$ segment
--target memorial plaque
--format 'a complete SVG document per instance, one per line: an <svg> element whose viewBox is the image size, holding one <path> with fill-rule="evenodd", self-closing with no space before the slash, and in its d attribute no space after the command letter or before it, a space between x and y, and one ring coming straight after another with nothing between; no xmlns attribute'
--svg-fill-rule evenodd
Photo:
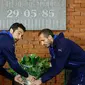
<svg viewBox="0 0 85 85"><path fill-rule="evenodd" d="M16 22L19 22L23 24L27 29L28 30L40 30L44 28L49 28L53 30L66 30L66 0L0 0L0 30L8 30L11 25Z"/></svg>

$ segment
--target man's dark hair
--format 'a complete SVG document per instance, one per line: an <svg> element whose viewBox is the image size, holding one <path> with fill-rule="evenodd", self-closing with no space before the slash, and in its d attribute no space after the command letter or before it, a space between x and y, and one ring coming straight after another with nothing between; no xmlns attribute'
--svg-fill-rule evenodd
<svg viewBox="0 0 85 85"><path fill-rule="evenodd" d="M25 33L26 29L23 25L24 24L18 23L14 23L10 26L9 31L12 27L13 31L14 31L18 29L19 26Z"/></svg>
<svg viewBox="0 0 85 85"><path fill-rule="evenodd" d="M54 35L52 31L53 30L51 30L47 28L44 28L46 29L42 29L39 33L38 36L41 36L39 35L44 34L45 37L48 37L50 34L53 38L54 36Z"/></svg>

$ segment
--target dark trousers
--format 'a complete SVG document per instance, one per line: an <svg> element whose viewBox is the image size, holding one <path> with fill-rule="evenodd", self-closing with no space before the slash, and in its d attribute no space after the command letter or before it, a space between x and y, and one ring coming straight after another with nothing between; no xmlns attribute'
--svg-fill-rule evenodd
<svg viewBox="0 0 85 85"><path fill-rule="evenodd" d="M85 85L85 67L80 67L82 68L75 69L72 71L69 77L69 79L67 85Z"/></svg>

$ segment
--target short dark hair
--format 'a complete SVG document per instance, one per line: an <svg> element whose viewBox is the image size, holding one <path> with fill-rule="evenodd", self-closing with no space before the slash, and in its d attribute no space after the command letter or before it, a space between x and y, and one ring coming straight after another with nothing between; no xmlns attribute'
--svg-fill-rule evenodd
<svg viewBox="0 0 85 85"><path fill-rule="evenodd" d="M38 36L42 35L40 34L44 34L45 37L48 37L50 34L53 38L54 36L54 35L52 31L53 30L51 30L47 28L43 29L38 33Z"/></svg>
<svg viewBox="0 0 85 85"><path fill-rule="evenodd" d="M14 31L18 29L19 26L25 33L26 29L23 24L19 23L14 23L10 26L9 31L12 27L13 31Z"/></svg>

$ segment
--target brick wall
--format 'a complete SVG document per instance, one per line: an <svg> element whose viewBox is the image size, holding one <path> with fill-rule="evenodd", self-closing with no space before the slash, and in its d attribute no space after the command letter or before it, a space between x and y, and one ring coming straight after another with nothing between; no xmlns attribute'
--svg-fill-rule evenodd
<svg viewBox="0 0 85 85"><path fill-rule="evenodd" d="M66 3L66 22L67 20L66 24L67 22L66 26L67 27L65 32L64 30L65 36L66 37L72 40L78 44L84 49L85 49L85 35L84 37L85 33L85 0L67 0ZM27 31L24 36L22 40L19 41L16 45L16 54L19 61L23 55L26 54L26 55L30 53L35 53L40 56L43 57L48 57L49 55L48 49L45 48L40 45L39 44L37 35L39 31ZM64 85L64 72L62 72L57 76L55 77L51 80L44 84L41 85ZM56 34L60 32L62 31L54 31L55 35ZM9 81L7 82L5 83L8 83L8 84L4 84L6 85L9 85L9 83L10 82L10 84L11 85L11 82Z"/></svg>

